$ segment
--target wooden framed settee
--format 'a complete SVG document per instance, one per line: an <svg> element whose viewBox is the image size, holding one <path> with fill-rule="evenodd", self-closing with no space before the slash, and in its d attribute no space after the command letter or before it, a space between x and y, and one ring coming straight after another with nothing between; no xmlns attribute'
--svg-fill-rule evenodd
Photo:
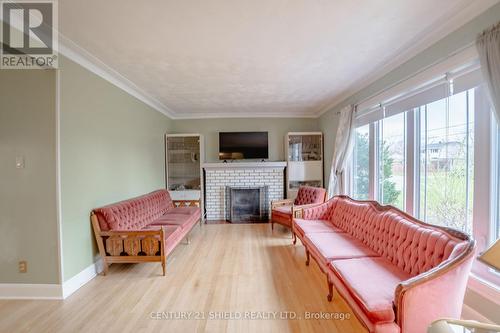
<svg viewBox="0 0 500 333"><path fill-rule="evenodd" d="M103 273L107 274L109 264L117 263L161 262L164 276L166 273L166 267L167 257L185 237L189 241L188 234L197 222L201 223L201 213L199 201L183 200L173 201L167 190L158 190L148 194L91 210L91 220L99 252L103 262Z"/></svg>

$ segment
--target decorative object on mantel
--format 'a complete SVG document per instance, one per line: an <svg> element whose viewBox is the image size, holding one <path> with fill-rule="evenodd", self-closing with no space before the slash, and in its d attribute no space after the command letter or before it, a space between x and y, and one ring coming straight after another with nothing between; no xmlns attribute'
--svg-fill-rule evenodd
<svg viewBox="0 0 500 333"><path fill-rule="evenodd" d="M500 332L500 326L498 325L477 322L477 321L468 320L446 319L441 319L432 323L427 332L428 333L445 333L468 332L473 332L477 333L482 332ZM467 329L467 331L464 330Z"/></svg>
<svg viewBox="0 0 500 333"><path fill-rule="evenodd" d="M497 271L500 272L500 239L498 239L494 244L485 251L479 255L477 259L481 262L487 265Z"/></svg>

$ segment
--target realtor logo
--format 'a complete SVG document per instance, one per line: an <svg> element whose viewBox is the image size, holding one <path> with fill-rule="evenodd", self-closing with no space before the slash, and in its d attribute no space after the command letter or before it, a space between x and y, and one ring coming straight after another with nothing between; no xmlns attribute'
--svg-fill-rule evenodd
<svg viewBox="0 0 500 333"><path fill-rule="evenodd" d="M0 3L0 16L2 20L1 44L0 57L0 69L40 69L57 68L57 12L57 3L49 0L43 1L32 0L30 1L12 1L2 0Z"/></svg>

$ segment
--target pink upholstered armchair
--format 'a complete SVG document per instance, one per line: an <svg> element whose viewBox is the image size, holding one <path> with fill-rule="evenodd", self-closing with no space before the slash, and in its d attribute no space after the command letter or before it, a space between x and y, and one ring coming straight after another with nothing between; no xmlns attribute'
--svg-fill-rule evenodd
<svg viewBox="0 0 500 333"><path fill-rule="evenodd" d="M326 189L307 186L301 186L298 191L296 199L289 199L274 201L271 204L271 225L274 230L274 223L278 223L284 226L291 228L292 226L292 220L296 213L306 207L323 203L325 201L326 193Z"/></svg>

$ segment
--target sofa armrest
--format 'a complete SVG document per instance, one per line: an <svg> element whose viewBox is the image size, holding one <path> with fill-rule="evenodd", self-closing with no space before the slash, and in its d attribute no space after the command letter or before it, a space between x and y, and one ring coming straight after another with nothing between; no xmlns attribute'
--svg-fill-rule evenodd
<svg viewBox="0 0 500 333"><path fill-rule="evenodd" d="M411 333L415 333L426 332L429 325L434 321L438 319L447 317L456 318L460 318L464 296L471 267L474 259L475 247L475 241L469 240L462 253L455 257L447 260L430 270L400 283L396 288L395 297L396 321L402 332Z"/></svg>
<svg viewBox="0 0 500 333"><path fill-rule="evenodd" d="M307 209L313 208L319 205L322 205L322 203L318 204L319 203L312 203L314 204L298 205L293 205L292 208L292 214L293 218L298 218L302 219L304 214L304 210Z"/></svg>
<svg viewBox="0 0 500 333"><path fill-rule="evenodd" d="M285 199L281 200L276 200L271 202L271 209L274 209L281 206L292 205L293 205L294 201L293 199Z"/></svg>

